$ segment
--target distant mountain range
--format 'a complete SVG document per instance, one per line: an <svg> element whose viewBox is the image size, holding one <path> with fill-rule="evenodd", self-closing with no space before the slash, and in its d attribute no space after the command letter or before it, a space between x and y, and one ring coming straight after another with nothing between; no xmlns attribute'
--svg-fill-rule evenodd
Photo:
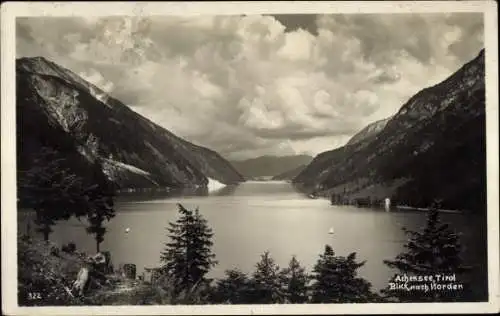
<svg viewBox="0 0 500 316"><path fill-rule="evenodd" d="M380 120L370 124L359 132L348 141L347 145L351 145L365 140L375 136L383 129L390 118L385 118L387 119ZM272 180L291 180L298 176L307 166L308 163L305 163L283 172L272 177ZM314 159L308 155L309 163Z"/></svg>
<svg viewBox="0 0 500 316"><path fill-rule="evenodd" d="M435 199L441 200L443 206L456 209L485 210L486 200L485 97L484 49L478 55L441 83L422 90L407 101L393 117L370 125L350 140L345 146L319 154L293 181L299 188L325 195L338 194L348 198L377 198L392 197L395 202L417 206L427 206Z"/></svg>
<svg viewBox="0 0 500 316"><path fill-rule="evenodd" d="M167 187L178 188L207 186L210 177L224 184L232 184L244 181L242 175L227 161L214 151L191 143L179 137L135 112L119 101L72 72L42 57L17 59L16 64L17 96L17 134L18 168L23 169L29 168L31 159L43 147L49 147L57 151L60 155L70 161L74 172L85 177L88 165L98 156L104 160L103 172L120 188L136 188Z"/></svg>
<svg viewBox="0 0 500 316"><path fill-rule="evenodd" d="M313 157L306 155L273 156L267 155L245 160L235 160L231 161L232 165L247 179L254 179L264 177L272 178L273 177L292 170L298 168L299 166L306 165L312 161Z"/></svg>
<svg viewBox="0 0 500 316"><path fill-rule="evenodd" d="M297 167L279 174L273 177L272 176L272 180L291 180L293 179L305 169L307 165L306 164L302 164Z"/></svg>

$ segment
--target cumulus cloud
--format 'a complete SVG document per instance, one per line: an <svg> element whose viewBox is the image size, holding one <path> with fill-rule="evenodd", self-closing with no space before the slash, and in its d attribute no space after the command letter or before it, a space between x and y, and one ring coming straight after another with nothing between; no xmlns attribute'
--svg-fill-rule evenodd
<svg viewBox="0 0 500 316"><path fill-rule="evenodd" d="M395 14L238 16L63 18L23 18L17 20L17 53L18 57L42 55L72 70L145 116L182 137L215 150L230 158L246 158L264 154L317 153L340 146L368 123L392 115L415 93L442 80L476 55L483 46L483 22L481 14L456 13L452 14Z"/></svg>

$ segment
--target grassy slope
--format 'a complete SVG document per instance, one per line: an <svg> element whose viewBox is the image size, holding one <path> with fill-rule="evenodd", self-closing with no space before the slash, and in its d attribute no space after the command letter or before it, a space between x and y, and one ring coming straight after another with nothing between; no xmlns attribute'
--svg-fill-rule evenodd
<svg viewBox="0 0 500 316"><path fill-rule="evenodd" d="M60 251L58 255L54 255L50 249L59 248L53 243L47 244L40 240L18 237L18 300L20 306L61 306L84 305L144 305L166 303L160 292L150 285L141 281L126 279L118 274L106 275L108 282L100 286L93 283L83 298L72 297L65 288L70 289L80 269L84 265L85 253L76 252L71 254ZM36 298L29 298L30 293Z"/></svg>

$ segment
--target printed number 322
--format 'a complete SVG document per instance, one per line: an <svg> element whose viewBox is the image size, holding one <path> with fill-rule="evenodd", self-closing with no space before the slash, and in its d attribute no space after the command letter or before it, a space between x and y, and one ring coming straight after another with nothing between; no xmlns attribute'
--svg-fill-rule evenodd
<svg viewBox="0 0 500 316"><path fill-rule="evenodd" d="M29 292L28 294L28 298L31 300L35 300L42 299L41 294L40 292Z"/></svg>

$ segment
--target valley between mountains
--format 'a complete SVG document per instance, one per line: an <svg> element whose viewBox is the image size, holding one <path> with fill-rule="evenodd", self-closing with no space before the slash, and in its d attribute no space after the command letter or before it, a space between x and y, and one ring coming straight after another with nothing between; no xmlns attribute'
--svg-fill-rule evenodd
<svg viewBox="0 0 500 316"><path fill-rule="evenodd" d="M70 71L42 57L18 59L16 65L17 95L17 139L18 165L20 170L30 169L33 157L43 148L51 148L68 161L68 168L84 178L89 172L93 161L98 157L103 161L103 172L119 189L140 188L186 188L207 187L210 181L224 185L234 185L246 180L259 179L288 180L300 190L322 196L343 199L381 199L388 197L401 204L424 207L437 199L447 208L472 210L485 209L486 190L484 49L477 56L441 83L424 89L409 99L398 112L389 118L372 123L355 135L344 146L326 151L314 157L303 155L281 157L265 156L243 161L228 161L216 152L183 139L135 112L126 105Z"/></svg>

